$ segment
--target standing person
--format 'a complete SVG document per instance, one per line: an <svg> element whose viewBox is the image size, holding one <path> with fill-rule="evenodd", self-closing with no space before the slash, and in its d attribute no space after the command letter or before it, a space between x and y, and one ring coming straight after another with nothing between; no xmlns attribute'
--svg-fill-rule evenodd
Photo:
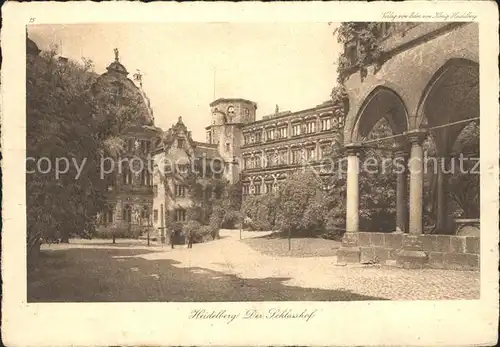
<svg viewBox="0 0 500 347"><path fill-rule="evenodd" d="M190 229L188 229L186 233L186 237L188 246L188 248L192 248L193 240L193 231Z"/></svg>
<svg viewBox="0 0 500 347"><path fill-rule="evenodd" d="M175 237L175 233L173 229L170 229L169 232L169 239L171 246L172 249L174 249Z"/></svg>

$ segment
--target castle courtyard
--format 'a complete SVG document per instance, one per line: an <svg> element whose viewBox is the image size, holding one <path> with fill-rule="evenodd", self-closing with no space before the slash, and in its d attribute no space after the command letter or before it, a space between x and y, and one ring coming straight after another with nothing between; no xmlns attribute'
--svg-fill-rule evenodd
<svg viewBox="0 0 500 347"><path fill-rule="evenodd" d="M178 302L207 301L328 301L478 299L480 292L480 272L430 269L410 270L376 264L337 264L337 256L293 256L301 241L292 238L291 256L272 256L256 251L248 245L248 241L261 237L262 233L243 231L241 241L238 230L221 230L221 239L203 244L198 244L191 250L182 245L172 249L152 244L149 248L144 242L120 240L115 246L108 240L97 240L44 246L39 265L28 274L28 302L154 302L174 301Z"/></svg>

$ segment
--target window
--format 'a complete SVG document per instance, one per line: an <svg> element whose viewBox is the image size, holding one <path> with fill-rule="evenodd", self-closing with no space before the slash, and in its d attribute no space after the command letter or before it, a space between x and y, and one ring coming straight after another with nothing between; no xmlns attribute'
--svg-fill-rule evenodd
<svg viewBox="0 0 500 347"><path fill-rule="evenodd" d="M328 145L321 145L319 149L318 158L319 159L323 159L328 153Z"/></svg>
<svg viewBox="0 0 500 347"><path fill-rule="evenodd" d="M274 140L275 134L275 129L271 129L267 130L266 134L268 142L269 141Z"/></svg>
<svg viewBox="0 0 500 347"><path fill-rule="evenodd" d="M261 193L261 184L255 184L255 195L260 195Z"/></svg>
<svg viewBox="0 0 500 347"><path fill-rule="evenodd" d="M153 215L154 223L157 223L158 221L158 211L156 208L153 212Z"/></svg>
<svg viewBox="0 0 500 347"><path fill-rule="evenodd" d="M273 186L273 184L271 183L266 183L266 193L268 193L272 192Z"/></svg>
<svg viewBox="0 0 500 347"><path fill-rule="evenodd" d="M176 222L184 222L186 219L186 211L183 209L176 209L175 212L175 216Z"/></svg>
<svg viewBox="0 0 500 347"><path fill-rule="evenodd" d="M184 148L184 139L177 139L177 147L180 148Z"/></svg>
<svg viewBox="0 0 500 347"><path fill-rule="evenodd" d="M325 118L321 119L321 131L326 131L331 129L331 118Z"/></svg>
<svg viewBox="0 0 500 347"><path fill-rule="evenodd" d="M293 150L292 151L292 164L298 164L300 160L301 155L300 154L300 150L296 149L295 149Z"/></svg>
<svg viewBox="0 0 500 347"><path fill-rule="evenodd" d="M231 143L226 143L225 146L225 150L226 152L230 152L231 147L230 144Z"/></svg>
<svg viewBox="0 0 500 347"><path fill-rule="evenodd" d="M261 142L262 133L260 131L256 133L255 134L255 142L257 143Z"/></svg>
<svg viewBox="0 0 500 347"><path fill-rule="evenodd" d="M309 133L313 133L315 132L315 128L316 122L314 121L310 121L306 123L306 133L311 134Z"/></svg>
<svg viewBox="0 0 500 347"><path fill-rule="evenodd" d="M103 218L103 224L107 225L113 223L113 208L112 206L108 206L106 210L104 211Z"/></svg>
<svg viewBox="0 0 500 347"><path fill-rule="evenodd" d="M251 142L251 136L249 135L245 135L244 138L244 144L250 144Z"/></svg>
<svg viewBox="0 0 500 347"><path fill-rule="evenodd" d="M150 142L146 140L141 140L140 143L140 148L142 153L144 154L148 154L150 150Z"/></svg>
<svg viewBox="0 0 500 347"><path fill-rule="evenodd" d="M122 164L122 170L123 184L132 184L132 173L130 172L130 168L128 163L124 164Z"/></svg>
<svg viewBox="0 0 500 347"><path fill-rule="evenodd" d="M130 205L125 205L124 209L123 210L123 214L122 218L124 222L131 223L132 221L132 210Z"/></svg>
<svg viewBox="0 0 500 347"><path fill-rule="evenodd" d="M279 154L279 158L278 165L284 165L288 164L288 155L287 151L281 151Z"/></svg>
<svg viewBox="0 0 500 347"><path fill-rule="evenodd" d="M242 191L243 195L248 195L249 193L249 186L247 185L243 185L243 189Z"/></svg>
<svg viewBox="0 0 500 347"><path fill-rule="evenodd" d="M280 127L278 130L279 138L286 138L287 136L287 128L285 125L284 127Z"/></svg>
<svg viewBox="0 0 500 347"><path fill-rule="evenodd" d="M158 195L158 185L154 185L153 187L153 191L154 197L157 197Z"/></svg>
<svg viewBox="0 0 500 347"><path fill-rule="evenodd" d="M305 153L306 155L306 159L309 160L315 160L316 158L315 148L314 148L310 147L312 148L307 148Z"/></svg>
<svg viewBox="0 0 500 347"><path fill-rule="evenodd" d="M187 188L183 185L176 185L175 188L176 196L179 197L185 197L186 189Z"/></svg>
<svg viewBox="0 0 500 347"><path fill-rule="evenodd" d="M207 134L207 141L210 145L212 142L212 135L211 131L208 131Z"/></svg>
<svg viewBox="0 0 500 347"><path fill-rule="evenodd" d="M248 169L250 168L249 166L249 162L250 164L249 158L243 158L243 167L244 165L243 169Z"/></svg>
<svg viewBox="0 0 500 347"><path fill-rule="evenodd" d="M142 210L141 211L141 224L149 224L150 222L150 211L148 206L143 206Z"/></svg>
<svg viewBox="0 0 500 347"><path fill-rule="evenodd" d="M127 150L128 152L132 152L134 147L134 140L132 139L128 139L127 142Z"/></svg>
<svg viewBox="0 0 500 347"><path fill-rule="evenodd" d="M298 123L299 124L294 124L292 127L292 136L297 136L301 134L300 124Z"/></svg>
<svg viewBox="0 0 500 347"><path fill-rule="evenodd" d="M254 160L254 167L259 168L263 167L262 166L262 158L260 154L256 154L258 155L255 155Z"/></svg>

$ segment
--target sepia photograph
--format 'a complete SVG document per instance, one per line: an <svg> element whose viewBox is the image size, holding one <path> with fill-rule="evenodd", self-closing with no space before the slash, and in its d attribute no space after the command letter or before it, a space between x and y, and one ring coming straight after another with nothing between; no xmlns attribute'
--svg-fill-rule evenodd
<svg viewBox="0 0 500 347"><path fill-rule="evenodd" d="M28 25L26 41L27 185L28 302L131 301L425 300L436 299L478 299L480 290L479 97L478 24L469 22L346 22L299 24L132 24ZM192 44L179 43L178 36Z"/></svg>
<svg viewBox="0 0 500 347"><path fill-rule="evenodd" d="M304 4L302 13L290 4L199 4L190 9L182 4L146 8L140 4L75 4L45 17L40 4L18 10L23 19L14 23L14 7L8 6L6 26L18 30L2 31L2 51L7 51L2 69L2 165L5 232L2 236L3 305L8 304L3 323L14 345L411 345L484 343L497 337L498 309L498 136L498 42L490 41L495 24L485 4L464 4L460 10L447 12L441 4L417 9L408 2L399 6L364 3L371 15L359 15L359 4ZM24 321L35 328L30 338L14 328ZM461 341L452 333L470 327ZM203 12L212 5L221 12ZM61 334L54 331L59 321Z"/></svg>

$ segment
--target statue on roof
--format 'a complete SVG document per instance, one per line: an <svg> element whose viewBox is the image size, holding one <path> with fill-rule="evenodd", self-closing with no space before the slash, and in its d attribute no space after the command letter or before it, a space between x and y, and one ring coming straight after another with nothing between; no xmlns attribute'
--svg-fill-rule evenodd
<svg viewBox="0 0 500 347"><path fill-rule="evenodd" d="M279 107L276 103L275 112L275 114L278 114L279 112Z"/></svg>
<svg viewBox="0 0 500 347"><path fill-rule="evenodd" d="M119 60L119 52L118 48L114 48L115 60L117 63Z"/></svg>

